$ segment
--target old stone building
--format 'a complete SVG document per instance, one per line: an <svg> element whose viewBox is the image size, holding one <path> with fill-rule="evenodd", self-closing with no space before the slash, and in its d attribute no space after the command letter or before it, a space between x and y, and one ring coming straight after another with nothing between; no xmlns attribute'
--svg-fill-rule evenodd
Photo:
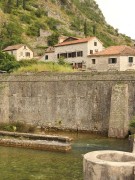
<svg viewBox="0 0 135 180"><path fill-rule="evenodd" d="M113 70L122 71L131 70L135 70L135 49L134 49L131 47L124 45L120 45L122 46L112 46L107 48L100 52L95 53L88 56L89 57L88 64L88 68L89 70L100 71L115 71Z"/></svg>
<svg viewBox="0 0 135 180"><path fill-rule="evenodd" d="M88 55L92 54L96 52L102 51L103 49L103 45L101 41L95 37L79 38L72 37L68 37L65 39L60 43L54 46L54 54L48 54L48 50L46 51L44 56L40 59L43 61L47 61L45 60L52 61L57 60L60 58L64 58L65 60L66 61L71 64L76 68L78 68L87 67L88 57Z"/></svg>
<svg viewBox="0 0 135 180"><path fill-rule="evenodd" d="M4 52L6 52L15 56L16 60L19 61L25 59L32 59L33 57L33 52L27 45L21 44L16 44L18 45L14 45L6 47L3 51Z"/></svg>

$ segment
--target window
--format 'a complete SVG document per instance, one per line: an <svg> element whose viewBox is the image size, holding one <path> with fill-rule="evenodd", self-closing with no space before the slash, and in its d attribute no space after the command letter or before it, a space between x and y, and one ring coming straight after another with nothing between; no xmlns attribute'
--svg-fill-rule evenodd
<svg viewBox="0 0 135 180"><path fill-rule="evenodd" d="M78 68L82 68L82 63L78 63Z"/></svg>
<svg viewBox="0 0 135 180"><path fill-rule="evenodd" d="M95 52L98 52L98 49L95 49Z"/></svg>
<svg viewBox="0 0 135 180"><path fill-rule="evenodd" d="M133 57L128 57L128 61L129 63L133 63Z"/></svg>
<svg viewBox="0 0 135 180"><path fill-rule="evenodd" d="M67 58L67 53L62 53L61 52L60 57Z"/></svg>
<svg viewBox="0 0 135 180"><path fill-rule="evenodd" d="M96 59L92 59L92 64L96 64Z"/></svg>
<svg viewBox="0 0 135 180"><path fill-rule="evenodd" d="M76 52L72 52L72 57L76 57Z"/></svg>
<svg viewBox="0 0 135 180"><path fill-rule="evenodd" d="M109 64L116 64L117 62L117 58L109 58L108 61Z"/></svg>
<svg viewBox="0 0 135 180"><path fill-rule="evenodd" d="M26 52L25 55L26 57L30 57L30 52Z"/></svg>
<svg viewBox="0 0 135 180"><path fill-rule="evenodd" d="M24 46L24 49L26 49L26 46Z"/></svg>
<svg viewBox="0 0 135 180"><path fill-rule="evenodd" d="M94 46L97 46L97 42L94 42Z"/></svg>
<svg viewBox="0 0 135 180"><path fill-rule="evenodd" d="M48 55L45 55L45 60L48 60Z"/></svg>
<svg viewBox="0 0 135 180"><path fill-rule="evenodd" d="M83 51L78 51L77 53L77 57L82 57L83 55Z"/></svg>
<svg viewBox="0 0 135 180"><path fill-rule="evenodd" d="M57 56L58 60L60 56L59 55L58 53Z"/></svg>
<svg viewBox="0 0 135 180"><path fill-rule="evenodd" d="M90 50L90 54L93 54L93 50Z"/></svg>
<svg viewBox="0 0 135 180"><path fill-rule="evenodd" d="M71 58L72 57L72 53L68 53L68 57Z"/></svg>

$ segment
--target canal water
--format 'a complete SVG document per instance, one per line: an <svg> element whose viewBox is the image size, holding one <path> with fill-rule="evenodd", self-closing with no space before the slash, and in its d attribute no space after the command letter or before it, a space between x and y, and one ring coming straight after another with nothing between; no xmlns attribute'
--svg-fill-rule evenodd
<svg viewBox="0 0 135 180"><path fill-rule="evenodd" d="M117 139L111 139L103 136L86 134L66 133L68 134L63 134L71 137L75 140L72 143L72 151L68 153L60 153L35 150L9 147L0 147L0 180L83 180L83 168L82 164L83 160L83 154L91 151L98 150L111 150L130 151L130 144L128 139L121 140Z"/></svg>

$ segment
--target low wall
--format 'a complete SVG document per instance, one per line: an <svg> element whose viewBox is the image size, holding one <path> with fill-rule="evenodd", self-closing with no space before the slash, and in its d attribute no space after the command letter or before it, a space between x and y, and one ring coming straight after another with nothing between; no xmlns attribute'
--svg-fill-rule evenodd
<svg viewBox="0 0 135 180"><path fill-rule="evenodd" d="M87 131L96 132L107 133L109 128L109 123L113 124L113 119L110 120L112 90L113 87L118 84L127 84L128 88L128 103L124 106L128 108L128 115L127 124L133 115L135 115L135 74L131 73L89 73L84 72L80 73L66 73L62 74L56 73L41 73L37 74L17 75L0 75L0 112L1 122L8 122L19 121L28 123L43 127L53 127L61 129L83 130ZM118 124L118 127L125 128L124 127L119 126L119 119L115 119L115 124Z"/></svg>
<svg viewBox="0 0 135 180"><path fill-rule="evenodd" d="M71 150L71 144L69 143L71 140L70 138L62 136L58 136L44 135L32 134L26 133L8 132L4 131L0 131L0 137L1 135L0 141L0 145L4 146L15 147L21 147L40 150L54 151L63 152L67 152Z"/></svg>

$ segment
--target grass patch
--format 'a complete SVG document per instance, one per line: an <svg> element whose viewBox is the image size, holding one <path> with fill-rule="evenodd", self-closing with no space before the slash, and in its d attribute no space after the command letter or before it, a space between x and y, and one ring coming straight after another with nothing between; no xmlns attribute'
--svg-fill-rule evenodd
<svg viewBox="0 0 135 180"><path fill-rule="evenodd" d="M61 65L57 63L43 63L41 62L37 64L33 64L29 66L21 67L13 72L16 74L30 72L35 72L33 73L42 72L72 72L74 71L71 66L66 64L67 65Z"/></svg>

